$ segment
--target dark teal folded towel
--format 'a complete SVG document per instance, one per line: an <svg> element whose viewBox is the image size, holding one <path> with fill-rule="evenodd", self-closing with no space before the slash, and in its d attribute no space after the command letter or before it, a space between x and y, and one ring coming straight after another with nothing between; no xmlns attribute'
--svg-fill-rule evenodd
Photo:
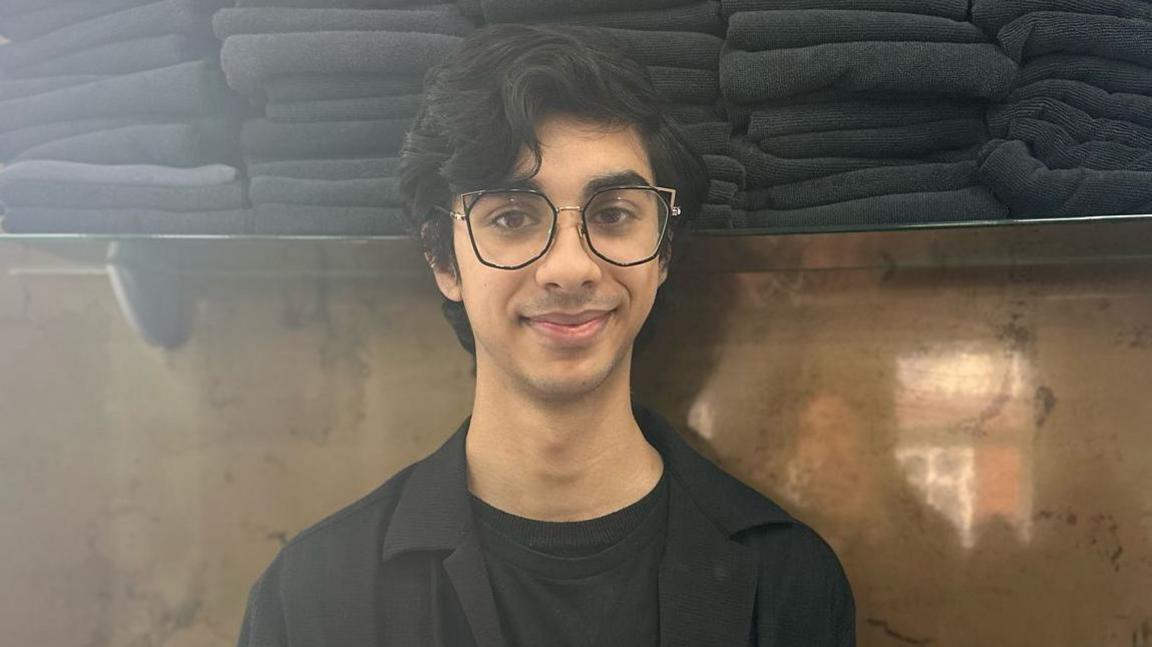
<svg viewBox="0 0 1152 647"><path fill-rule="evenodd" d="M71 182L53 182L5 179L0 173L0 202L7 208L30 207L99 209L127 208L156 209L171 211L213 211L239 209L244 206L244 185L239 182L221 185L198 187L176 187L113 185Z"/></svg>
<svg viewBox="0 0 1152 647"><path fill-rule="evenodd" d="M145 118L138 116L111 122L103 127L65 137L59 137L23 151L16 160L48 159L99 164L154 164L178 167L192 167L221 162L231 162L237 158L237 129L234 124L219 118L196 119L185 123L163 123L147 124Z"/></svg>
<svg viewBox="0 0 1152 647"><path fill-rule="evenodd" d="M322 159L271 161L248 160L247 169L250 177L265 176L304 179L327 180L345 180L387 177L394 176L399 169L400 157L381 157L379 158Z"/></svg>
<svg viewBox="0 0 1152 647"><path fill-rule="evenodd" d="M1010 207L1013 215L1019 217L1056 217L1148 213L1152 208L1152 173L1143 171L1076 169L1052 169L1031 155L1026 144L1020 141L993 141L980 152L981 176L985 184Z"/></svg>
<svg viewBox="0 0 1152 647"><path fill-rule="evenodd" d="M994 44L894 42L869 42L835 43L798 48L754 52L730 51L722 55L719 70L720 85L725 98L732 102L746 104L799 95L823 89L835 89L845 91L886 91L906 93L933 93L997 99L1007 95L1015 78L1017 65Z"/></svg>
<svg viewBox="0 0 1152 647"><path fill-rule="evenodd" d="M685 32L660 32L639 30L605 29L605 31L625 45L634 59L645 65L708 70L714 72L718 67L720 54L724 41L717 37L709 34Z"/></svg>
<svg viewBox="0 0 1152 647"><path fill-rule="evenodd" d="M462 15L456 5L442 4L420 9L374 9L298 8L233 8L220 10L212 18L213 31L221 41L233 35L248 34L336 31L376 31L433 33L463 36L475 30L474 23Z"/></svg>
<svg viewBox="0 0 1152 647"><path fill-rule="evenodd" d="M1052 53L1081 54L1126 61L1146 66L1152 65L1152 21L1148 20L1052 11L1043 11L1024 15L1008 24L999 31L997 38L1010 57L1019 62Z"/></svg>
<svg viewBox="0 0 1152 647"><path fill-rule="evenodd" d="M730 17L726 40L727 45L734 50L757 51L801 47L826 43L865 41L909 41L967 43L989 42L989 38L982 30L971 24L937 16L882 11L805 9L801 10L767 10L736 13Z"/></svg>
<svg viewBox="0 0 1152 647"><path fill-rule="evenodd" d="M1126 121L1092 117L1087 113L1057 100L1042 97L1024 100L1010 104L992 106L988 114L988 124L994 134L1002 137L1011 121L1018 118L1040 119L1058 125L1082 142L1096 140L1109 141L1152 150L1152 128L1142 126Z"/></svg>
<svg viewBox="0 0 1152 647"><path fill-rule="evenodd" d="M458 46L461 38L436 34L359 31L270 34L246 34L229 37L223 44L221 60L230 85L244 94L256 94L264 80L275 76L309 74L393 74L409 76L420 75L452 53Z"/></svg>
<svg viewBox="0 0 1152 647"><path fill-rule="evenodd" d="M997 220L1009 217L1008 208L983 186L971 186L956 190L932 192L917 192L882 195L811 207L792 209L767 209L743 211L733 210L733 227L755 229L817 229L823 227L870 227L878 225Z"/></svg>
<svg viewBox="0 0 1152 647"><path fill-rule="evenodd" d="M1090 169L1109 170L1152 171L1152 150L1108 141L1081 141L1056 124L1036 119L1018 118L1011 121L1004 135L1006 139L1020 140L1028 144L1034 156L1051 169L1069 169L1082 167Z"/></svg>
<svg viewBox="0 0 1152 647"><path fill-rule="evenodd" d="M1050 54L1032 59L1020 67L1017 86L1021 86L1047 79L1060 79L1081 81L1113 93L1122 93L1152 96L1152 69L1133 63L1092 56L1071 54Z"/></svg>
<svg viewBox="0 0 1152 647"><path fill-rule="evenodd" d="M280 124L261 119L246 121L242 129L241 146L245 155L269 160L278 159L345 158L380 156L392 156L397 154L412 123L412 119L398 119L343 122L325 122Z"/></svg>
<svg viewBox="0 0 1152 647"><path fill-rule="evenodd" d="M1051 98L1077 108L1093 116L1127 121L1145 126L1152 127L1152 96L1122 93L1112 93L1085 82L1062 79L1043 79L1015 89L1007 99L1007 103L1037 98Z"/></svg>
<svg viewBox="0 0 1152 647"><path fill-rule="evenodd" d="M108 77L102 80L12 100L0 101L0 133L44 123L100 117L118 117L145 112L154 116L189 117L223 113L225 106L225 85L223 75L218 66L207 61L195 61L164 68Z"/></svg>
<svg viewBox="0 0 1152 647"><path fill-rule="evenodd" d="M715 0L707 0L681 6L655 9L630 11L611 11L599 13L579 14L568 14L562 17L563 23L614 28L659 31L697 32L723 36L725 32L725 23L720 13L719 2ZM554 16L541 16L517 22L555 22L558 18Z"/></svg>
<svg viewBox="0 0 1152 647"><path fill-rule="evenodd" d="M787 134L768 137L759 141L759 147L770 154L784 158L810 158L819 157L916 158L933 152L974 146L988 141L988 131L984 120L979 118L967 118L894 126Z"/></svg>
<svg viewBox="0 0 1152 647"><path fill-rule="evenodd" d="M162 0L156 2L111 13L60 29L27 42L13 43L0 49L0 68L12 70L88 48L142 38L175 34L206 35L213 11L224 4L226 0Z"/></svg>
<svg viewBox="0 0 1152 647"><path fill-rule="evenodd" d="M721 11L727 18L738 12L750 12L768 9L786 10L791 9L841 9L917 13L944 17L959 21L967 20L969 0L770 0L721 0Z"/></svg>
<svg viewBox="0 0 1152 647"><path fill-rule="evenodd" d="M148 4L154 0L71 0L67 2L53 3L37 2L36 7L19 13L4 14L0 20L0 33L15 42L26 41L92 18L128 8Z"/></svg>
<svg viewBox="0 0 1152 647"><path fill-rule="evenodd" d="M358 74L310 74L308 75L288 75L272 77L264 81L263 89L268 101L282 103L305 101L384 97L408 94L418 94L423 92L423 77L418 75Z"/></svg>
<svg viewBox="0 0 1152 647"><path fill-rule="evenodd" d="M265 107L265 114L269 121L285 123L297 123L370 120L404 117L415 117L423 97L422 93L389 97L342 99L277 103L268 103Z"/></svg>
<svg viewBox="0 0 1152 647"><path fill-rule="evenodd" d="M1016 19L1029 13L1045 11L1059 11L1086 14L1108 15L1124 18L1139 18L1152 21L1152 4L1144 0L972 0L971 21L993 37L1001 28Z"/></svg>
<svg viewBox="0 0 1152 647"><path fill-rule="evenodd" d="M885 99L859 99L851 94L844 94L843 100L813 103L783 103L775 105L762 105L751 110L747 127L748 138L755 140L786 134L900 126L954 119L973 119L982 118L987 107L987 101L954 100L889 97Z"/></svg>
<svg viewBox="0 0 1152 647"><path fill-rule="evenodd" d="M395 177L340 180L303 179L265 176L252 177L249 192L250 199L253 204L278 204L355 207L398 207L402 205L401 198L396 189Z"/></svg>
<svg viewBox="0 0 1152 647"><path fill-rule="evenodd" d="M201 212L179 212L145 209L69 209L22 207L6 212L3 217L3 229L10 233L139 234L194 235L257 234L251 210L240 210Z"/></svg>
<svg viewBox="0 0 1152 647"><path fill-rule="evenodd" d="M949 163L933 163L871 168L831 175L819 178L758 189L751 189L735 196L732 204L735 208L750 210L767 208L780 209L791 209L811 207L882 195L906 193L952 191L979 184L977 164L973 161Z"/></svg>
<svg viewBox="0 0 1152 647"><path fill-rule="evenodd" d="M175 65L179 63L200 59L213 59L219 44L213 40L181 34L172 34L161 36L144 38L106 44L77 51L58 57L7 70L10 75L21 77L92 74L118 75Z"/></svg>
<svg viewBox="0 0 1152 647"><path fill-rule="evenodd" d="M529 18L552 17L619 10L621 6L618 0L479 0L484 18L488 23L507 22L518 22ZM627 10L649 10L670 8L688 4L694 0L632 0L627 3Z"/></svg>

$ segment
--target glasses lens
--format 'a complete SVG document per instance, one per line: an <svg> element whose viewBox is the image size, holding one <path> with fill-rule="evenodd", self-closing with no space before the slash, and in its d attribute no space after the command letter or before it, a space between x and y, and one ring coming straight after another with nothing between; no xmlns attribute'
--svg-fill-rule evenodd
<svg viewBox="0 0 1152 647"><path fill-rule="evenodd" d="M473 238L483 260L497 265L512 266L523 264L543 252L547 244L554 213L548 202L539 195L519 192L493 192L481 195L472 205L469 212L469 219Z"/></svg>
<svg viewBox="0 0 1152 647"><path fill-rule="evenodd" d="M631 188L608 190L595 195L584 211L590 244L601 255L614 262L624 264L634 263L649 258L656 252L670 212L668 205L657 191L649 189Z"/></svg>

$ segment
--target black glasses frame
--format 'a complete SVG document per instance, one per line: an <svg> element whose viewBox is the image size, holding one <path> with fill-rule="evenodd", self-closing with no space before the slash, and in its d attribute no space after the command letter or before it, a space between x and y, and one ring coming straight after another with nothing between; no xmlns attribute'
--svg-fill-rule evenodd
<svg viewBox="0 0 1152 647"><path fill-rule="evenodd" d="M676 204L676 189L646 185L625 185L602 188L591 194L583 206L568 206L558 207L542 192L531 189L492 189L467 192L460 195L464 209L463 213L442 209L455 220L463 220L468 228L469 238L476 257L483 264L497 269L516 270L528 266L548 253L555 241L559 212L571 210L579 211L581 217L579 231L581 236L596 256L611 264L622 267L630 267L649 262L657 257L672 217L680 216L681 210ZM552 210L553 218L549 231L548 241L541 252L526 262L513 266L509 266L492 263L484 259L479 250L473 233L470 215L473 207L484 195L497 193L520 193L538 196L544 200ZM648 257L638 261L629 263L620 263L606 257L593 244L587 232L586 210L599 194L622 189L641 189L655 192L668 208L670 216L664 222L653 253Z"/></svg>

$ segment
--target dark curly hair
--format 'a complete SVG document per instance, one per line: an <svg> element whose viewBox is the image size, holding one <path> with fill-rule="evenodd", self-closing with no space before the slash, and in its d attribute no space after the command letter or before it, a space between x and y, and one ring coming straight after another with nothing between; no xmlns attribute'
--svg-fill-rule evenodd
<svg viewBox="0 0 1152 647"><path fill-rule="evenodd" d="M682 214L671 222L658 256L660 264L668 265L682 245L688 221L697 214L709 184L703 163L666 113L664 102L653 86L644 67L635 61L624 45L601 29L580 26L500 24L482 28L467 37L453 56L427 73L422 105L404 145L397 180L410 235L419 237L434 268L460 276L454 252L452 219L435 207L448 208L458 193L497 186L511 179L523 150L530 151L535 161L529 176L538 172L542 154L535 127L548 116L563 115L613 127L636 127L654 169L656 184L677 188ZM463 303L445 299L441 308L461 344L475 358L475 341ZM638 351L648 344L667 301L661 285L650 314L634 342Z"/></svg>

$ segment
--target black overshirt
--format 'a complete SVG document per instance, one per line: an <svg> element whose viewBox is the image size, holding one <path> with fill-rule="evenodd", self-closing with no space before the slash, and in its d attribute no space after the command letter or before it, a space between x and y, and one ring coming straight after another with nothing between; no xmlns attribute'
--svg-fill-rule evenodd
<svg viewBox="0 0 1152 647"><path fill-rule="evenodd" d="M469 499L465 443L470 417L435 453L397 473L374 492L297 535L283 547L252 588L239 642L242 647L352 647L385 646L502 647L506 645ZM634 403L632 412L648 442L661 453L669 482L665 544L657 573L660 646L665 647L849 647L855 645L855 608L851 589L837 556L822 538L760 493L727 474L691 448L662 417Z"/></svg>

